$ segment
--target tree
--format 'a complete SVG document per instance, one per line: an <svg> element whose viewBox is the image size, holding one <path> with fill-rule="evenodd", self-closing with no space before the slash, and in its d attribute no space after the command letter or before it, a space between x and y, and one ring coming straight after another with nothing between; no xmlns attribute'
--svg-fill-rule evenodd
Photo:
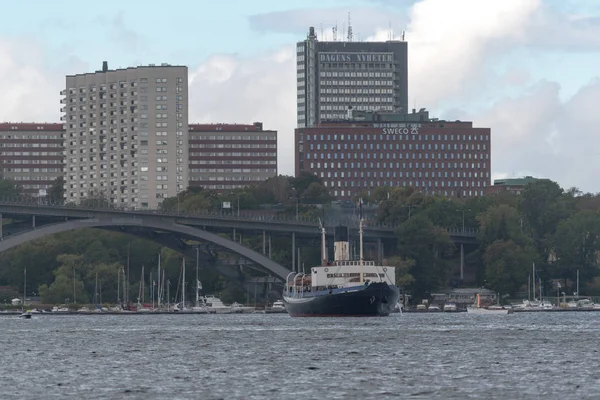
<svg viewBox="0 0 600 400"><path fill-rule="evenodd" d="M493 206L477 216L477 221L479 225L478 237L480 241L480 247L485 248L495 241L500 240L507 241L511 240L520 245L530 245L529 238L523 231L523 222L516 208L502 204L501 205Z"/></svg>
<svg viewBox="0 0 600 400"><path fill-rule="evenodd" d="M412 285L413 294L414 298L420 298L443 285L446 281L449 264L443 257L454 253L455 247L449 235L445 229L434 226L425 215L417 215L404 223L397 228L398 245L399 255L415 261L410 270L410 274L414 277L415 281Z"/></svg>
<svg viewBox="0 0 600 400"><path fill-rule="evenodd" d="M45 197L45 202L48 204L54 204L59 205L64 204L64 179L61 175L54 180Z"/></svg>
<svg viewBox="0 0 600 400"><path fill-rule="evenodd" d="M506 241L502 240L497 240L487 247L484 254L484 259L486 282L486 286L502 294L508 294L513 295L524 285L528 275L529 268L536 259L535 253L531 247L524 247L517 244L511 240Z"/></svg>
<svg viewBox="0 0 600 400"><path fill-rule="evenodd" d="M302 202L310 204L325 204L331 202L332 197L329 191L326 187L321 184L317 182L312 182L305 191L301 195Z"/></svg>
<svg viewBox="0 0 600 400"><path fill-rule="evenodd" d="M581 282L590 282L595 277L599 275L598 262L598 255L600 251L600 216L598 212L586 210L578 213L567 219L560 222L556 231L554 243L555 255L557 259L558 269L556 275L560 277L567 278L574 282L576 279L577 270L579 270Z"/></svg>
<svg viewBox="0 0 600 400"><path fill-rule="evenodd" d="M0 199L4 198L5 199L15 199L22 194L22 190L21 186L11 179L9 179L2 177L0 180Z"/></svg>
<svg viewBox="0 0 600 400"><path fill-rule="evenodd" d="M522 193L519 209L524 218L527 227L529 227L534 243L544 262L546 263L552 251L552 237L555 233L559 222L567 218L573 213L574 205L572 198L565 194L562 188L555 182L548 180L540 180L530 183Z"/></svg>
<svg viewBox="0 0 600 400"><path fill-rule="evenodd" d="M303 171L298 175L290 179L289 182L291 186L297 193L301 195L305 193L313 183L316 183L322 185L322 180L316 175L314 173Z"/></svg>

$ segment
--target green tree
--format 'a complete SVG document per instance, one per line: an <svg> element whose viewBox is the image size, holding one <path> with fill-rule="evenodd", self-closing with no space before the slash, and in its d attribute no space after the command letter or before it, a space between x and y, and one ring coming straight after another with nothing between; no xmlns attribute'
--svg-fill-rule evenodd
<svg viewBox="0 0 600 400"><path fill-rule="evenodd" d="M11 179L8 179L1 176L0 181L0 199L15 199L23 193L21 186Z"/></svg>
<svg viewBox="0 0 600 400"><path fill-rule="evenodd" d="M415 280L412 286L412 294L417 299L422 297L446 283L449 263L444 257L454 253L455 247L449 235L445 229L434 226L425 215L417 215L401 225L397 229L399 255L404 258L415 260L410 272Z"/></svg>
<svg viewBox="0 0 600 400"><path fill-rule="evenodd" d="M569 217L574 211L574 203L571 196L565 194L562 188L555 182L547 180L540 180L528 185L521 195L521 200L519 208L525 222L525 226L529 228L536 247L545 264L552 252L553 242L553 237L560 221Z"/></svg>
<svg viewBox="0 0 600 400"><path fill-rule="evenodd" d="M45 199L46 203L59 205L64 203L64 179L61 175L53 181L52 185L47 192Z"/></svg>
<svg viewBox="0 0 600 400"><path fill-rule="evenodd" d="M559 223L555 236L555 255L557 259L557 263L558 271L556 271L557 277L570 279L573 283L576 279L577 270L579 270L581 282L591 282L593 278L599 275L598 255L600 251L600 216L598 212L584 210Z"/></svg>
<svg viewBox="0 0 600 400"><path fill-rule="evenodd" d="M332 197L328 189L320 183L316 182L312 182L305 191L301 195L302 202L310 204L325 204L331 202Z"/></svg>
<svg viewBox="0 0 600 400"><path fill-rule="evenodd" d="M511 240L506 241L502 240L497 240L490 244L486 249L483 257L485 266L486 286L502 294L508 294L513 295L524 285L528 275L529 268L536 259L535 253L531 247L520 246Z"/></svg>

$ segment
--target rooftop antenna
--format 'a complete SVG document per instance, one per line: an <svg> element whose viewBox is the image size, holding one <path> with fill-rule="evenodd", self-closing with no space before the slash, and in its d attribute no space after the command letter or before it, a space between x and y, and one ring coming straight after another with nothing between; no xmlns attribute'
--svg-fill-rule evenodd
<svg viewBox="0 0 600 400"><path fill-rule="evenodd" d="M321 40L324 40L323 27L323 23L321 22L320 26Z"/></svg>
<svg viewBox="0 0 600 400"><path fill-rule="evenodd" d="M332 29L333 41L336 41L337 39L337 21L336 24L333 28L332 26Z"/></svg>
<svg viewBox="0 0 600 400"><path fill-rule="evenodd" d="M347 23L343 22L342 37L342 38L346 36L346 26L345 24Z"/></svg>
<svg viewBox="0 0 600 400"><path fill-rule="evenodd" d="M348 42L352 42L353 40L353 35L351 23L351 14L349 11L348 16L348 27L347 38Z"/></svg>
<svg viewBox="0 0 600 400"><path fill-rule="evenodd" d="M388 38L388 40L392 40L393 38L391 23L391 21L389 21Z"/></svg>
<svg viewBox="0 0 600 400"><path fill-rule="evenodd" d="M402 36L402 41L405 41L405 31L402 31L402 35L401 38Z"/></svg>

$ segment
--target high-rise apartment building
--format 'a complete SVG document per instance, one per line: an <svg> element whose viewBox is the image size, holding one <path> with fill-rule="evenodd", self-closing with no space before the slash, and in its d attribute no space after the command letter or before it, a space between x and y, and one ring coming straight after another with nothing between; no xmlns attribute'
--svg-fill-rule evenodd
<svg viewBox="0 0 600 400"><path fill-rule="evenodd" d="M299 128L317 126L322 120L343 118L350 106L355 110L364 111L408 113L408 105L407 42L396 40L381 42L318 41L314 28L310 26L307 39L297 43L297 124Z"/></svg>
<svg viewBox="0 0 600 400"><path fill-rule="evenodd" d="M62 99L65 125L65 201L77 203L89 196L103 196L118 208L152 209L157 208L163 199L174 196L187 188L188 182L188 74L187 67L163 64L111 70L104 61L102 71L66 76L66 88L61 94L67 96Z"/></svg>
<svg viewBox="0 0 600 400"><path fill-rule="evenodd" d="M258 122L251 125L233 124L189 124L189 187L202 187L207 189L220 190L235 189L257 184L277 175L277 131L263 130L263 124Z"/></svg>
<svg viewBox="0 0 600 400"><path fill-rule="evenodd" d="M381 186L400 187L412 187L425 193L460 198L483 196L490 183L491 157L491 133L489 128L473 127L472 122L460 121L443 121L431 118L425 109L407 114L385 114L358 112L348 115L346 120L332 121L316 127L296 129L296 175L304 171L312 172L321 178L335 198L348 200Z"/></svg>
<svg viewBox="0 0 600 400"><path fill-rule="evenodd" d="M2 178L14 180L21 188L24 193L36 196L44 195L58 177L63 176L63 125L56 123L0 123L0 171Z"/></svg>

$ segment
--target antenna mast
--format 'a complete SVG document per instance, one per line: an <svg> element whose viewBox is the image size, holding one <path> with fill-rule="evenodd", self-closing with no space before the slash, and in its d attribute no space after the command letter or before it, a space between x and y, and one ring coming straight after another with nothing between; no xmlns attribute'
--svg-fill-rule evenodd
<svg viewBox="0 0 600 400"><path fill-rule="evenodd" d="M347 38L348 42L352 42L353 40L353 35L351 23L351 15L349 11L348 16L348 27Z"/></svg>
<svg viewBox="0 0 600 400"><path fill-rule="evenodd" d="M337 39L337 21L336 24L333 28L332 26L332 29L333 41L336 41Z"/></svg>

